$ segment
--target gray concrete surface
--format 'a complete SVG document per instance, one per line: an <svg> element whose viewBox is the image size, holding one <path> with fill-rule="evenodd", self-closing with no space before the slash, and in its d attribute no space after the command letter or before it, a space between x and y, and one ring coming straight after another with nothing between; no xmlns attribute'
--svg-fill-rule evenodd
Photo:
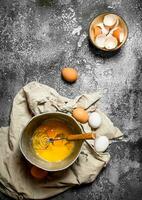
<svg viewBox="0 0 142 200"><path fill-rule="evenodd" d="M52 198L52 200L114 200L142 200L142 99L142 0L43 0L33 1L27 0L0 0L0 126L7 126L9 123L9 115L13 99L18 90L28 82L35 80L53 87L61 94L71 98L84 92L90 92L100 90L103 95L100 106L110 117L113 121L125 134L123 141L113 143L109 149L112 158L108 166L102 172L94 183L84 186L78 188L74 188L56 197ZM125 46L120 51L115 54L104 55L93 48L88 41L88 25L91 19L96 15L105 11L112 11L121 15L127 22L129 29L129 37ZM64 66L74 66L79 72L79 80L74 84L70 85L64 82L60 76L60 69ZM0 196L0 200L11 200L2 194Z"/></svg>

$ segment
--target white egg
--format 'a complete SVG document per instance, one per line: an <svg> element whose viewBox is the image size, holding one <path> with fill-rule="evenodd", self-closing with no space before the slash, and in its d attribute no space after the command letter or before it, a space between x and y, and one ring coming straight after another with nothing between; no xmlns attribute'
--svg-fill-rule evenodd
<svg viewBox="0 0 142 200"><path fill-rule="evenodd" d="M97 138L96 138L94 143L94 147L97 152L103 152L107 149L109 145L109 141L107 137L105 136L101 136Z"/></svg>
<svg viewBox="0 0 142 200"><path fill-rule="evenodd" d="M89 120L89 125L93 128L97 128L101 125L102 121L100 114L96 112L94 112L90 114L89 118L88 122Z"/></svg>

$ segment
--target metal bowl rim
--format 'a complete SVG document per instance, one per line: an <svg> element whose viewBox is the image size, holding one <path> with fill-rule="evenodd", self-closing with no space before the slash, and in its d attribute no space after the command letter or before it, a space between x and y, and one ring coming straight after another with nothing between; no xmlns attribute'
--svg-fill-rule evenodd
<svg viewBox="0 0 142 200"><path fill-rule="evenodd" d="M83 144L83 140L80 148L80 149L75 159L69 164L67 166L60 169L52 170L47 170L47 168L42 167L32 161L28 158L27 157L23 151L22 146L22 137L24 132L26 128L31 122L32 120L39 117L43 115L52 114L59 114L70 117L73 121L77 124L83 134L83 132L82 127L80 125L73 117L67 114L60 112L45 112L47 113L43 113L33 116L26 125L24 129L22 131L21 136L20 134L19 145L20 149L23 155L26 159L28 161L33 165L37 167L46 171L52 171L50 172L56 171L60 171L64 170L69 167L74 163L75 163L75 162L79 156L82 149Z"/></svg>

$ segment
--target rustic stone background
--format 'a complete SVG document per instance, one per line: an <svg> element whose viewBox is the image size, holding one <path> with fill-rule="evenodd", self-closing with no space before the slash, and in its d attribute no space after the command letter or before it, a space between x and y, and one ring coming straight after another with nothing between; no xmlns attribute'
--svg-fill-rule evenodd
<svg viewBox="0 0 142 200"><path fill-rule="evenodd" d="M92 92L97 90L101 91L103 95L100 106L102 110L106 112L113 121L124 133L124 139L120 142L113 143L109 149L112 158L108 166L102 172L94 183L84 186L78 188L74 188L56 197L52 198L52 200L114 200L142 200L142 106L142 9L142 0L43 0L0 0L0 126L7 126L9 123L9 115L13 99L18 90L27 83L31 81L38 81L53 87L62 95L72 98L84 92ZM96 15L105 11L112 11L121 15L127 22L129 29L129 37L126 44L120 51L115 54L103 54L94 49L90 44L88 40L88 25L91 19ZM75 84L70 85L64 82L60 76L60 69L64 66L74 66L79 72L79 78ZM11 200L2 194L0 196L0 200Z"/></svg>

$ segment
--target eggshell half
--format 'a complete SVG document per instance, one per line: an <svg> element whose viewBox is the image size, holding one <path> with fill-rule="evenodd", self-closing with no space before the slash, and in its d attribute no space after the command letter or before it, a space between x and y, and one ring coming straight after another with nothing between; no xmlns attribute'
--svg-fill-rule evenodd
<svg viewBox="0 0 142 200"><path fill-rule="evenodd" d="M124 37L124 33L122 29L123 28L117 27L113 30L113 31L112 35L117 38L117 40L121 43L123 41Z"/></svg>
<svg viewBox="0 0 142 200"><path fill-rule="evenodd" d="M98 34L99 36L102 32L101 28L98 26L93 26L92 28L94 36L94 39Z"/></svg>
<svg viewBox="0 0 142 200"><path fill-rule="evenodd" d="M103 35L104 33L106 36L109 32L109 27L104 26L104 24L103 23L100 23L96 25L101 28L101 31Z"/></svg>
<svg viewBox="0 0 142 200"><path fill-rule="evenodd" d="M97 36L95 40L95 43L98 47L103 48L104 48L105 44L106 36L105 34L101 34Z"/></svg>
<svg viewBox="0 0 142 200"><path fill-rule="evenodd" d="M110 27L114 26L117 21L117 19L116 15L113 14L109 14L105 16L103 21L104 25Z"/></svg>
<svg viewBox="0 0 142 200"><path fill-rule="evenodd" d="M105 48L110 50L116 48L118 44L118 42L116 38L111 35L109 35L106 39L104 44Z"/></svg>

